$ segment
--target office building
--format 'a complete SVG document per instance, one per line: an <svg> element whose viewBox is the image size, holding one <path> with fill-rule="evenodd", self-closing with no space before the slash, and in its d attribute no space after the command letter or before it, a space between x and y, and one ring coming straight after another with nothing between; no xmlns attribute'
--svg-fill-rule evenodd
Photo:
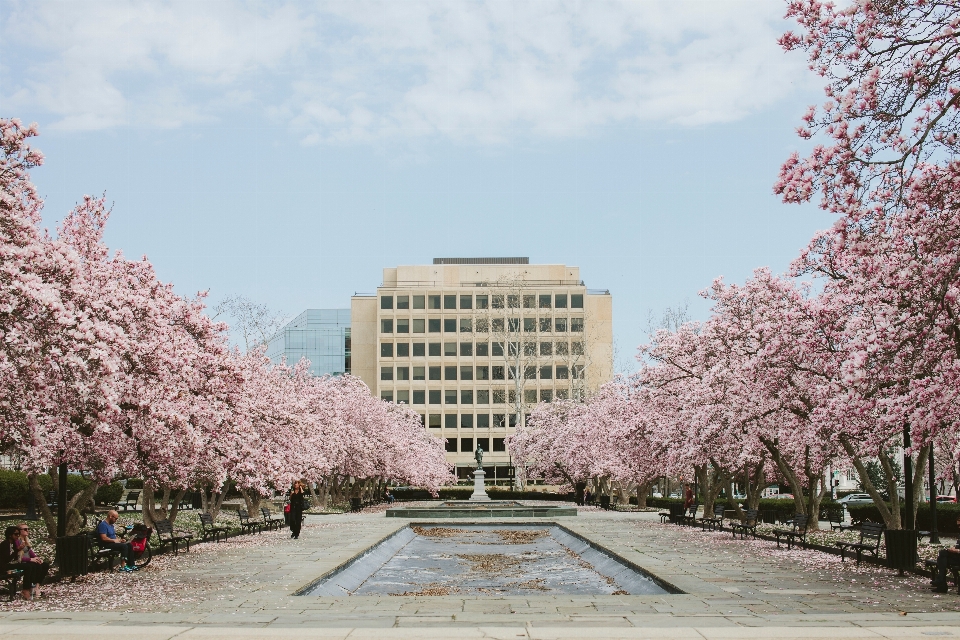
<svg viewBox="0 0 960 640"><path fill-rule="evenodd" d="M296 317L276 333L268 342L266 355L275 363L279 363L285 358L287 365L294 366L304 357L310 360L310 372L315 376L332 375L340 375L351 372L351 311L347 309L308 309Z"/></svg>

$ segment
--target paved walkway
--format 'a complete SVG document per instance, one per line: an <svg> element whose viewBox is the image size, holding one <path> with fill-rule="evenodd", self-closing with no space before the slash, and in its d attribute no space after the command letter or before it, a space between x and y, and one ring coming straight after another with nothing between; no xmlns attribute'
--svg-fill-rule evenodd
<svg viewBox="0 0 960 640"><path fill-rule="evenodd" d="M145 571L133 574L92 574L74 584L53 585L44 599L34 603L0 603L0 636L55 637L119 634L134 638L229 638L264 637L315 638L613 638L901 638L960 637L960 596L931 594L925 580L866 565L860 568L818 551L779 550L769 541L733 541L729 533L709 533L659 523L653 514L622 514L591 511L557 521L623 556L686 592L679 595L641 596L512 596L508 597L396 596L305 597L291 595L323 574L404 525L407 521L371 514L311 517L299 541L279 532L235 538L226 543L201 545L178 557L160 556ZM445 520L444 527L467 521Z"/></svg>

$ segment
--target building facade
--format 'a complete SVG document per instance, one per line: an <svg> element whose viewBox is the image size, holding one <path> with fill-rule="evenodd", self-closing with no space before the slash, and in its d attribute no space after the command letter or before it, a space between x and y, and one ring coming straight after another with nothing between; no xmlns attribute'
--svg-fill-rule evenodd
<svg viewBox="0 0 960 640"><path fill-rule="evenodd" d="M474 465L474 450L479 445L485 452L484 463L488 479L508 483L512 475L510 454L504 442L537 402L583 397L613 377L612 300L608 290L587 290L579 275L579 268L565 265L530 265L527 258L437 258L432 265L401 266L383 269L383 281L375 294L354 296L351 301L353 370L380 399L407 404L420 413L426 430L445 441L449 461L456 464L459 477L467 478Z"/></svg>
<svg viewBox="0 0 960 640"><path fill-rule="evenodd" d="M296 317L276 333L268 342L266 354L272 362L278 363L285 359L288 365L293 366L306 357L310 362L310 372L315 376L332 375L340 375L351 372L352 367L351 340L351 309L308 309Z"/></svg>

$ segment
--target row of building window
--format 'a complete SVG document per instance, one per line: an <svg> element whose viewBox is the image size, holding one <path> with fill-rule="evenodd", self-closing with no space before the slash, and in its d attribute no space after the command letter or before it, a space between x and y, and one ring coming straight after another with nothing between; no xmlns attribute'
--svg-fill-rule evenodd
<svg viewBox="0 0 960 640"><path fill-rule="evenodd" d="M533 308L548 309L553 308L562 309L569 308L583 308L583 294L496 294L490 295L456 294L412 295L380 295L380 308L385 310L394 309L485 309L522 308Z"/></svg>
<svg viewBox="0 0 960 640"><path fill-rule="evenodd" d="M506 452L505 438L479 438L465 437L461 438L449 437L445 439L445 451L448 453L459 453L475 452L474 443L485 451L502 452Z"/></svg>
<svg viewBox="0 0 960 640"><path fill-rule="evenodd" d="M457 357L489 356L500 357L504 356L504 343L470 342L433 342L429 343L419 342L410 343L402 342L380 342L380 358L398 358L411 357L411 345L413 357ZM523 343L515 342L506 343L507 355L512 356L522 355L529 356L577 356L584 355L584 342L575 341L571 343L564 341L528 341Z"/></svg>
<svg viewBox="0 0 960 640"><path fill-rule="evenodd" d="M474 322L474 318L463 317L459 318L432 319L414 318L381 319L381 334L400 333L483 333L516 333L520 332L531 333L564 333L568 332L579 333L584 331L584 319L580 317L567 318L556 317L496 318L492 319L480 318Z"/></svg>
<svg viewBox="0 0 960 640"><path fill-rule="evenodd" d="M381 367L380 381L403 381L412 380L416 381L433 380L461 381L514 380L519 368L508 366L432 366L398 367L387 366ZM542 365L544 366L523 366L523 378L527 380L578 379L583 377L584 365L565 366Z"/></svg>
<svg viewBox="0 0 960 640"><path fill-rule="evenodd" d="M441 428L454 429L492 428L497 429L509 427L516 428L516 414L495 413L491 414L482 413L478 414L466 413L447 413L445 414L421 414L421 421L424 426L437 429Z"/></svg>
<svg viewBox="0 0 960 640"><path fill-rule="evenodd" d="M475 390L471 389L425 390L402 390L381 390L381 399L392 402L416 405L423 405L427 404L436 405L444 404L453 405L482 405L491 404L514 404L516 400L516 390L488 389ZM569 389L523 389L524 403L550 402L556 399L569 399L570 393Z"/></svg>

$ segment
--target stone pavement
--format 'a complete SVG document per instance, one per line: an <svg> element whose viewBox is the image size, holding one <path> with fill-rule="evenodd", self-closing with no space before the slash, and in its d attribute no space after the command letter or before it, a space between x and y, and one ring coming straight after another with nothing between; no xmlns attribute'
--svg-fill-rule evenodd
<svg viewBox="0 0 960 640"><path fill-rule="evenodd" d="M334 598L291 595L326 572L407 524L407 520L370 514L311 517L298 541L281 532L240 537L221 544L204 544L179 557L161 556L146 570L135 574L93 574L75 584L53 585L44 599L35 603L0 603L0 636L40 638L127 635L132 638L451 638L717 638L777 638L960 638L960 596L931 594L925 580L866 565L861 567L815 551L777 549L770 541L734 541L728 532L715 533L659 524L656 515L583 511L578 517L558 518L560 524L604 546L684 591L677 595L639 596L538 595L502 597L428 596L354 596ZM455 526L458 521L445 519L443 526Z"/></svg>

